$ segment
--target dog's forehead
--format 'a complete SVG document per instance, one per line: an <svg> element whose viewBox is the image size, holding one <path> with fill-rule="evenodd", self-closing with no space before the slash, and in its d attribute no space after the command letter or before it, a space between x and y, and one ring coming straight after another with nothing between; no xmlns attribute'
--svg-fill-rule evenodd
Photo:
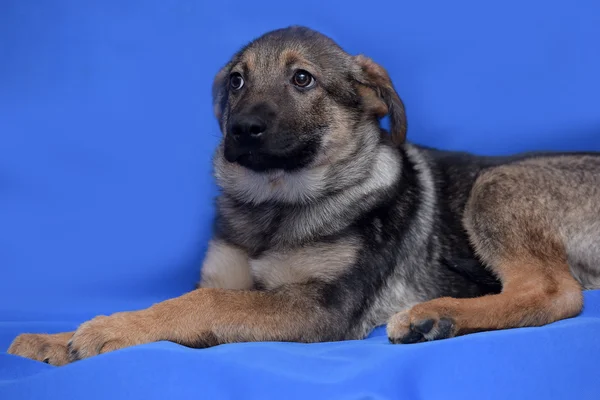
<svg viewBox="0 0 600 400"><path fill-rule="evenodd" d="M291 65L298 64L311 64L317 68L348 67L349 56L331 39L317 32L304 28L289 28L271 32L255 40L239 53L238 61L251 71L266 71L283 70Z"/></svg>
<svg viewBox="0 0 600 400"><path fill-rule="evenodd" d="M302 47L293 45L291 42L289 46L278 46L277 48L265 45L254 46L247 49L239 56L239 63L251 72L267 72L272 73L286 70L290 65L307 64L316 64L313 56Z"/></svg>

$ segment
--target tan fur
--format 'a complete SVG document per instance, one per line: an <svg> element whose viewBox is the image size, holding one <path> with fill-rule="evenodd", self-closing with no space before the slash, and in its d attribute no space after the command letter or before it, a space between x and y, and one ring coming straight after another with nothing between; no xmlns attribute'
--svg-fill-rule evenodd
<svg viewBox="0 0 600 400"><path fill-rule="evenodd" d="M388 114L388 108L384 101L378 96L375 90L369 87L363 86L359 86L358 90L364 101L368 105L368 109L371 113L380 118Z"/></svg>
<svg viewBox="0 0 600 400"><path fill-rule="evenodd" d="M307 64L308 62L297 49L285 49L279 56L279 65L282 71L290 66L295 65L301 66L303 64Z"/></svg>
<svg viewBox="0 0 600 400"><path fill-rule="evenodd" d="M364 79L362 83L376 91L379 98L384 104L390 117L392 139L395 144L399 145L405 142L407 129L407 124L404 105L397 93L387 71L381 66L366 56L360 55L354 57L355 62L362 70ZM365 100L370 103L372 109L380 112L384 109L376 102L370 94Z"/></svg>
<svg viewBox="0 0 600 400"><path fill-rule="evenodd" d="M328 134L324 136L321 150L319 155L313 164L315 167L331 165L339 160L347 159L356 148L357 144L355 140L349 140L349 136L353 134L353 129L347 114L342 109L332 104L329 108L330 128L329 126Z"/></svg>
<svg viewBox="0 0 600 400"><path fill-rule="evenodd" d="M236 291L209 288L195 290L180 297L163 302L141 311L118 313L108 316L99 316L81 325L73 336L70 347L74 358L81 359L135 345L163 340L173 341L187 346L200 347L222 343L264 340L268 341L291 340L303 342L313 340L317 335L319 318L322 318L318 304L311 300L311 290L301 285L292 285L283 290L273 292L251 291Z"/></svg>
<svg viewBox="0 0 600 400"><path fill-rule="evenodd" d="M420 321L432 320L437 323L442 317L452 319L452 336L475 332L529 326L539 326L577 315L581 310L583 303L580 285L568 274L568 265L559 263L539 265L538 261L515 260L513 265L503 265L499 268L510 278L500 294L467 299L441 298L419 304L407 311L401 312L392 317L387 328L390 337L403 337L409 332L410 328ZM429 335L437 334L435 325Z"/></svg>
<svg viewBox="0 0 600 400"><path fill-rule="evenodd" d="M251 50L245 52L242 58L240 63L245 65L247 69L251 70L255 70L257 66L257 58L256 53L255 53Z"/></svg>
<svg viewBox="0 0 600 400"><path fill-rule="evenodd" d="M74 332L67 332L56 334L21 334L12 343L8 350L9 354L17 355L59 366L64 365L70 362L68 347L67 345Z"/></svg>

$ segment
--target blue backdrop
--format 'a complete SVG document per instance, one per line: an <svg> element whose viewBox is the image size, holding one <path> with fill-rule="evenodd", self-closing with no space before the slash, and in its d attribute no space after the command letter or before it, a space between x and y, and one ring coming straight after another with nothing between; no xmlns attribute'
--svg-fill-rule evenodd
<svg viewBox="0 0 600 400"><path fill-rule="evenodd" d="M97 314L142 308L193 289L210 232L214 186L209 169L212 151L220 135L212 114L210 89L215 73L241 45L268 30L301 23L331 36L351 53L364 53L386 67L407 107L410 140L418 143L485 154L502 154L527 150L600 150L600 1L512 0L328 1L305 0L300 2L175 0L0 0L0 352L4 352L17 332L70 330ZM336 398L430 398L509 397L600 398L596 372L600 353L600 295L589 292L584 316L542 328L478 334L452 340L413 346L389 346L380 331L367 341L312 345L282 344L242 344L193 351L173 344L159 343L114 353L58 368L0 353L0 395L1 399L82 398L181 398L260 397Z"/></svg>

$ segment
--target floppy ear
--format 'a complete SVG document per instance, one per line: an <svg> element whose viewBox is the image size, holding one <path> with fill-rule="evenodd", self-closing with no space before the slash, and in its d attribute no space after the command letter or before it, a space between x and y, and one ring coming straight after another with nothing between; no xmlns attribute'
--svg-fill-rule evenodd
<svg viewBox="0 0 600 400"><path fill-rule="evenodd" d="M223 114L224 109L227 103L228 87L228 81L230 66L230 62L220 70L215 77L213 82L212 89L213 110L215 115L219 122L219 125L221 125L221 121Z"/></svg>
<svg viewBox="0 0 600 400"><path fill-rule="evenodd" d="M389 114L390 120L392 141L396 144L403 144L406 138L407 124L404 105L397 93L386 70L369 58L362 55L353 57L357 70L355 79L365 88L359 88L359 92L370 111L379 118Z"/></svg>

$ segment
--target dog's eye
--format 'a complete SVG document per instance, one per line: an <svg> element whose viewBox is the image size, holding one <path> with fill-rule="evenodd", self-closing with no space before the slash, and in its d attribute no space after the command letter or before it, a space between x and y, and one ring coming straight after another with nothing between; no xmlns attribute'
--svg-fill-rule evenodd
<svg viewBox="0 0 600 400"><path fill-rule="evenodd" d="M308 88L313 86L315 82L315 80L312 75L308 72L304 70L297 70L294 75L292 80L293 84L301 88Z"/></svg>
<svg viewBox="0 0 600 400"><path fill-rule="evenodd" d="M240 74L236 72L235 72L230 75L230 85L232 89L236 90L240 90L244 85L244 80Z"/></svg>

